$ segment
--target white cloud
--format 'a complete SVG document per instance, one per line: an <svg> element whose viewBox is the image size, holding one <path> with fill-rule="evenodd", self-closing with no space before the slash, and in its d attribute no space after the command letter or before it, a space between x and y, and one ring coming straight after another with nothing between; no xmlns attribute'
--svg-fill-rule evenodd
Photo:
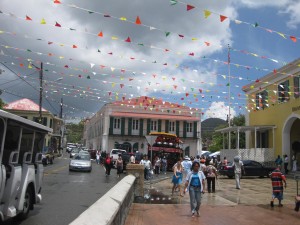
<svg viewBox="0 0 300 225"><path fill-rule="evenodd" d="M235 4L245 6L251 8L260 8L265 6L276 7L280 7L285 6L289 4L290 4L291 0L234 0L234 2Z"/></svg>
<svg viewBox="0 0 300 225"><path fill-rule="evenodd" d="M204 116L203 119L212 118L219 118L225 120L226 120L229 113L229 110L228 105L225 104L225 102L212 102L209 108L204 112ZM236 111L231 107L230 110L230 117L231 119L237 115Z"/></svg>
<svg viewBox="0 0 300 225"><path fill-rule="evenodd" d="M299 15L300 7L300 2L293 2L288 5L287 6L285 10L280 11L280 12L289 14L290 19L287 23L288 27L294 29L298 28L297 27L300 23L300 13Z"/></svg>

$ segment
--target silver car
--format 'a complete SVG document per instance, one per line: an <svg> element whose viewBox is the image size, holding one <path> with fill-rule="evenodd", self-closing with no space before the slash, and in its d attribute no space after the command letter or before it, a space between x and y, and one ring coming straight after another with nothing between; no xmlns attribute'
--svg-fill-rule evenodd
<svg viewBox="0 0 300 225"><path fill-rule="evenodd" d="M79 153L74 156L70 162L69 167L69 171L86 171L91 172L92 170L92 165L90 155L85 153Z"/></svg>

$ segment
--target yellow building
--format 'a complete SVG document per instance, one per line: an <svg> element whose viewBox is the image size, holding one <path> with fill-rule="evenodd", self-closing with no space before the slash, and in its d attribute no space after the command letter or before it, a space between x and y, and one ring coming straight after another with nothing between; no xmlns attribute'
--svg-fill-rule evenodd
<svg viewBox="0 0 300 225"><path fill-rule="evenodd" d="M229 132L234 132L238 133L242 132L246 132L246 149L230 149L230 147L221 151L221 156L229 156L229 158L239 155L244 159L253 159L262 162L273 162L279 154L282 158L287 154L289 161L289 169L292 169L292 157L294 154L300 167L300 77L300 58L280 68L243 87L243 90L246 94L248 98L247 102L246 127L230 127L218 130L228 137Z"/></svg>
<svg viewBox="0 0 300 225"><path fill-rule="evenodd" d="M287 155L289 158L289 165L292 164L291 159L293 155L296 155L298 163L300 160L300 130L300 84L300 59L298 59L285 66L268 74L255 82L243 87L243 91L245 91L248 96L248 100L247 107L249 112L246 118L247 124L251 126L270 125L274 125L274 134L268 130L265 131L259 134L259 141L260 147L267 147L271 146L274 150L274 158L278 155L282 156ZM255 142L253 133L251 133L247 135L249 147L251 148Z"/></svg>

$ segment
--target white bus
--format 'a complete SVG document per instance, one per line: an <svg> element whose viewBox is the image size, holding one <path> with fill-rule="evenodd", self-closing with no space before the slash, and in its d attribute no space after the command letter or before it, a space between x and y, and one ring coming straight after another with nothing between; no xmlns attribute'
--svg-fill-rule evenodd
<svg viewBox="0 0 300 225"><path fill-rule="evenodd" d="M52 132L52 129L10 113L0 110L0 219L3 221L9 218L16 217L19 219L24 219L28 216L29 210L33 209L34 204L41 202L41 188L43 177L42 150L44 146L45 136L47 133Z"/></svg>

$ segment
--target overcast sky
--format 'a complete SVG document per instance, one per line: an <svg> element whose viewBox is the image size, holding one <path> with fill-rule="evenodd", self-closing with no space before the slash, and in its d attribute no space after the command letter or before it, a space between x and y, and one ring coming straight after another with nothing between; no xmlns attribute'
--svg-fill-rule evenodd
<svg viewBox="0 0 300 225"><path fill-rule="evenodd" d="M6 71L0 75L1 98L7 103L23 98L28 98L39 103L39 73L29 62L38 67L43 61L44 89L43 107L55 114L59 114L59 101L63 98L66 119L88 117L99 110L105 103L142 96L153 97L203 110L203 118L215 117L226 119L230 102L232 116L246 112L246 97L242 90L242 86L248 84L291 61L299 57L299 44L300 2L290 0L200 0L179 1L173 6L169 0L100 0L96 1L68 0L60 0L61 4L56 4L51 0L0 0L0 7L0 68ZM226 63L228 59L228 44L230 48L230 68ZM212 13L205 19L204 9ZM297 42L292 41L290 36L295 37ZM221 23L220 16L224 16ZM230 82L230 95L228 85Z"/></svg>

